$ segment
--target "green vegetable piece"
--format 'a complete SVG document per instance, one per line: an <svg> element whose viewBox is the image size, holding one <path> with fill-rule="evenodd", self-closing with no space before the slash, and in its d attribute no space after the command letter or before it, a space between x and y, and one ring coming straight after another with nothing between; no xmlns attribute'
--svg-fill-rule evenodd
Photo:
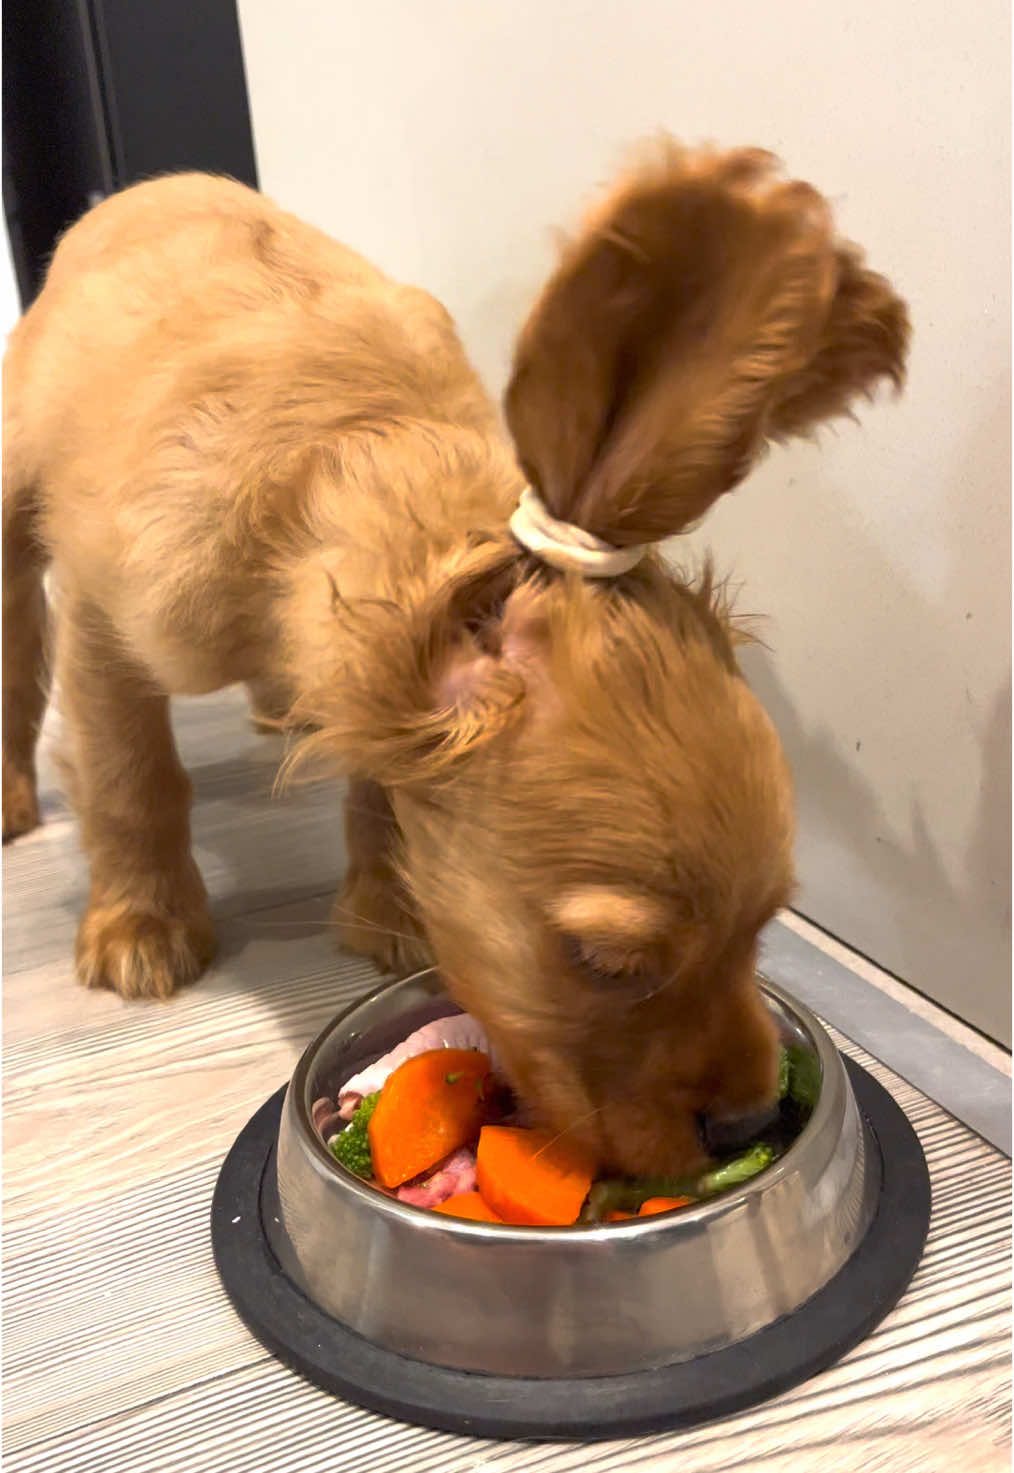
<svg viewBox="0 0 1014 1473"><path fill-rule="evenodd" d="M445 1083L449 1085L455 1085L462 1077L462 1071L445 1074Z"/></svg>
<svg viewBox="0 0 1014 1473"><path fill-rule="evenodd" d="M697 1179L688 1177L667 1177L631 1178L602 1178L593 1184L578 1220L582 1223L600 1222L610 1211L626 1211L636 1214L645 1200L655 1197L697 1196Z"/></svg>
<svg viewBox="0 0 1014 1473"><path fill-rule="evenodd" d="M785 1098L789 1091L791 1075L791 1065L788 1051L783 1045L779 1051L778 1092L778 1099L781 1100Z"/></svg>
<svg viewBox="0 0 1014 1473"><path fill-rule="evenodd" d="M821 1071L819 1062L816 1056L803 1046L794 1043L786 1050L789 1077L788 1084L788 1093L790 1098L807 1111L813 1111L819 1097L821 1086Z"/></svg>
<svg viewBox="0 0 1014 1473"><path fill-rule="evenodd" d="M626 1179L603 1179L593 1183L578 1219L579 1223L587 1224L601 1222L610 1211L629 1211L627 1204L634 1184Z"/></svg>
<svg viewBox="0 0 1014 1473"><path fill-rule="evenodd" d="M345 1129L331 1142L329 1147L336 1160L354 1175L367 1180L372 1174L372 1160L368 1132L368 1125L380 1096L380 1090L364 1098Z"/></svg>
<svg viewBox="0 0 1014 1473"><path fill-rule="evenodd" d="M600 1223L610 1211L624 1211L636 1214L645 1200L654 1197L679 1197L704 1198L716 1195L751 1179L773 1163L777 1153L769 1143L757 1143L744 1153L696 1177L603 1178L593 1184L578 1220L582 1224Z"/></svg>
<svg viewBox="0 0 1014 1473"><path fill-rule="evenodd" d="M704 1174L697 1184L697 1195L704 1196L715 1195L748 1181L772 1164L775 1158L774 1148L765 1143L757 1143L743 1154Z"/></svg>

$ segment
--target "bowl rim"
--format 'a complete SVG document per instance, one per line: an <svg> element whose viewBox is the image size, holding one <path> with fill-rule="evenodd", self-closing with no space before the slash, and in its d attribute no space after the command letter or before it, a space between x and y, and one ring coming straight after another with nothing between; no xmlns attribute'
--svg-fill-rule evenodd
<svg viewBox="0 0 1014 1473"><path fill-rule="evenodd" d="M494 1223L456 1217L397 1200L355 1176L338 1162L314 1127L307 1102L309 1069L320 1048L348 1017L397 985L440 973L439 966L433 965L385 980L335 1014L305 1049L294 1070L287 1090L294 1108L297 1130L319 1164L327 1168L335 1182L383 1215L428 1232L461 1234L467 1239L503 1243L509 1235L518 1243L592 1244L623 1239L636 1242L648 1234L686 1229L715 1221L758 1197L758 1186L767 1191L786 1178L806 1141L815 1137L831 1112L833 1091L826 1088L836 1068L844 1072L837 1049L815 1013L758 969L754 975L764 995L773 997L804 1029L820 1064L821 1087L816 1106L796 1139L780 1158L742 1186L686 1208L625 1221L553 1226Z"/></svg>

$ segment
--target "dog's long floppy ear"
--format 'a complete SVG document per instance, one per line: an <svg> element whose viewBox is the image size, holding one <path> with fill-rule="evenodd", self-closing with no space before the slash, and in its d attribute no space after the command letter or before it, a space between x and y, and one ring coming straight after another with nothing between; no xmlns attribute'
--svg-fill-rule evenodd
<svg viewBox="0 0 1014 1473"><path fill-rule="evenodd" d="M691 526L721 494L742 480L768 440L804 433L819 421L842 412L884 377L901 387L908 336L906 307L882 278L867 270L856 247L835 240L827 204L811 186L782 179L772 155L756 150L691 152L668 142L620 183L570 244L521 333L505 402L507 420L524 470L553 514L621 546L662 538Z"/></svg>
<svg viewBox="0 0 1014 1473"><path fill-rule="evenodd" d="M451 550L436 569L402 578L397 601L373 597L347 602L334 590L331 615L340 629L334 665L317 689L308 693L291 714L294 723L317 728L295 748L286 765L285 776L315 758L344 773L372 778L388 787L441 781L452 773L458 763L504 729L519 710L527 686L516 661L504 654L504 611L518 578L517 548L505 533Z"/></svg>

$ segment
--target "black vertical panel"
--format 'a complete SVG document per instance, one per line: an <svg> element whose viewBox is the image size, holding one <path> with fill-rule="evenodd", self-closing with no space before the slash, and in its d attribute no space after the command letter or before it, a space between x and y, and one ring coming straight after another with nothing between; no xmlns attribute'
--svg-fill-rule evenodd
<svg viewBox="0 0 1014 1473"><path fill-rule="evenodd" d="M59 234L95 200L115 187L85 0L5 0L3 7L3 199L20 295L25 305L36 293Z"/></svg>
<svg viewBox="0 0 1014 1473"><path fill-rule="evenodd" d="M59 234L99 197L155 174L190 169L228 174L256 188L257 178L238 19L235 0L3 0L3 202L22 302L26 306L39 288Z"/></svg>
<svg viewBox="0 0 1014 1473"><path fill-rule="evenodd" d="M227 174L256 188L257 179L237 10L232 0L91 0L105 91L114 168L119 186L168 170L195 169Z"/></svg>

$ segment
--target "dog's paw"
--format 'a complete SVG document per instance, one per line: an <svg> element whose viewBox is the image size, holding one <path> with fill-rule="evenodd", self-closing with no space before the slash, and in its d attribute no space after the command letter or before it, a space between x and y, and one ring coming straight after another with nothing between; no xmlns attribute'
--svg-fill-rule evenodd
<svg viewBox="0 0 1014 1473"><path fill-rule="evenodd" d="M125 998L168 998L177 987L196 980L213 958L217 949L213 923L205 910L193 910L184 915L131 909L127 903L91 905L81 920L76 943L76 963L79 980L87 987L111 988Z"/></svg>
<svg viewBox="0 0 1014 1473"><path fill-rule="evenodd" d="M421 925L403 900L400 889L386 873L375 875L361 872L343 888L335 902L331 915L341 947L375 962L383 970L400 974L432 966L433 958Z"/></svg>
<svg viewBox="0 0 1014 1473"><path fill-rule="evenodd" d="M36 783L33 775L4 760L2 776L2 835L3 843L27 833L39 825L40 819Z"/></svg>

